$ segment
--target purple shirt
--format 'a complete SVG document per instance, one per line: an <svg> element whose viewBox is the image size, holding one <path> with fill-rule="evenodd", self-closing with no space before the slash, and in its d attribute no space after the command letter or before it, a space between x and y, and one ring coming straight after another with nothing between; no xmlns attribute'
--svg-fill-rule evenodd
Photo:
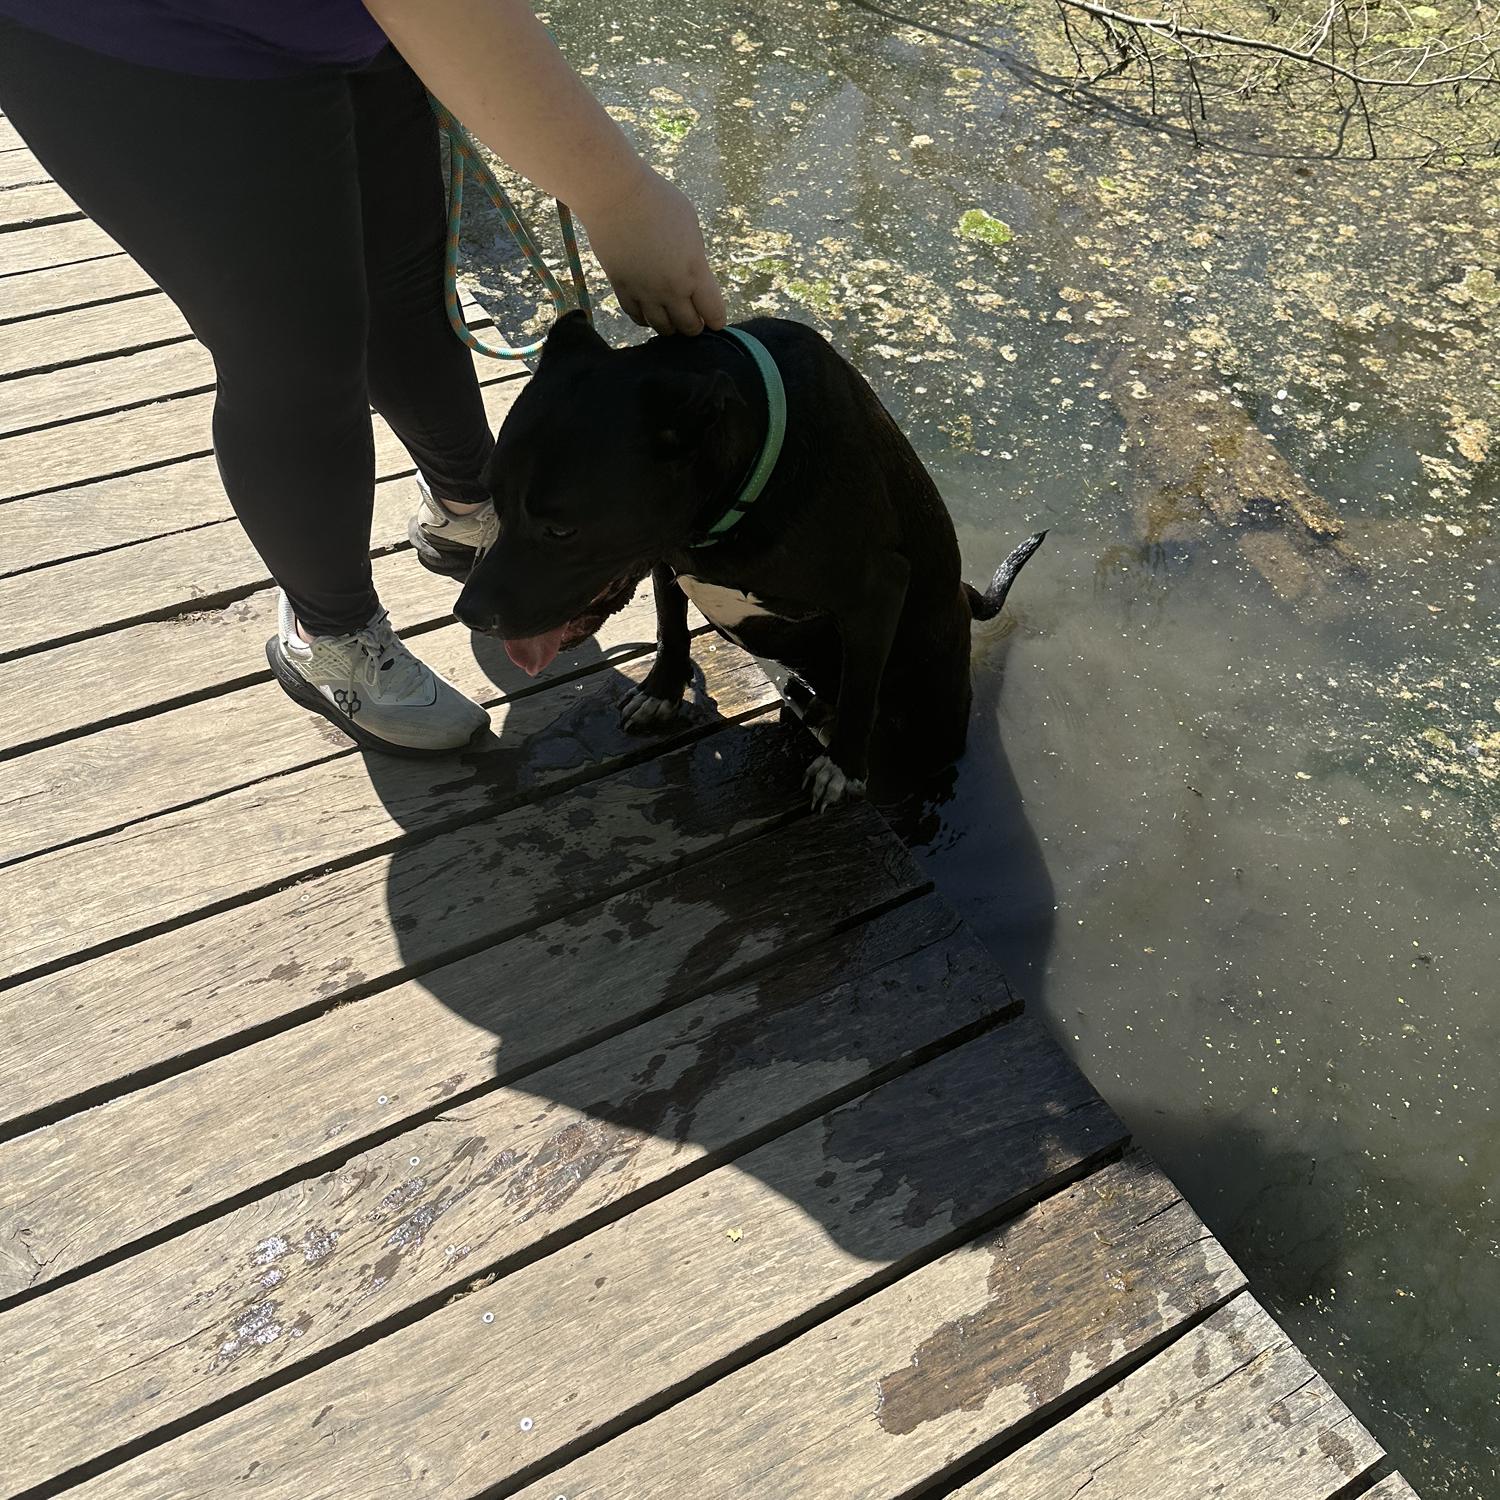
<svg viewBox="0 0 1500 1500"><path fill-rule="evenodd" d="M240 79L275 78L317 68L357 68L371 61L388 42L360 0L0 0L0 17L59 39L136 64L203 76Z"/></svg>

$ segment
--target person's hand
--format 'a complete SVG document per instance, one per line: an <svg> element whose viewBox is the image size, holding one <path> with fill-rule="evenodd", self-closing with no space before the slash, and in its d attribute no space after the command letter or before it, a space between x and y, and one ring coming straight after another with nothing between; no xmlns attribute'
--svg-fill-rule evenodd
<svg viewBox="0 0 1500 1500"><path fill-rule="evenodd" d="M567 63L526 0L364 0L367 10L431 91L513 169L577 213L627 315L663 333L697 334L705 327L722 328L726 316L723 296L709 267L695 210L685 197L642 161L618 126Z"/></svg>
<svg viewBox="0 0 1500 1500"><path fill-rule="evenodd" d="M592 248L611 283L626 314L636 323L648 325L659 333L697 334L705 327L721 329L727 320L724 298L708 262L697 215L690 201L674 186L642 162L639 176L603 205L593 205L584 220Z"/></svg>

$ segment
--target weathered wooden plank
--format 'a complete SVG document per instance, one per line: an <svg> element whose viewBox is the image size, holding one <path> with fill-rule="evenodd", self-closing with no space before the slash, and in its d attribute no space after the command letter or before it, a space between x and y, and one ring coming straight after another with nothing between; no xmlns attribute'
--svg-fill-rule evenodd
<svg viewBox="0 0 1500 1500"><path fill-rule="evenodd" d="M1144 1495L1172 1500L1211 1495L1229 1500L1332 1500L1382 1456L1381 1450L1270 1317L1247 1292L1126 1379L956 1492L956 1500L1070 1500L1086 1487L1091 1500L1137 1500Z"/></svg>
<svg viewBox="0 0 1500 1500"><path fill-rule="evenodd" d="M15 126L6 118L0 115L0 150L7 151L19 149L25 149L25 144Z"/></svg>
<svg viewBox="0 0 1500 1500"><path fill-rule="evenodd" d="M194 397L215 390L215 367L208 350L187 335L165 338L160 345L36 373L20 374L0 385L0 439L11 440L42 428L62 440L62 428L100 415L141 408L151 403ZM9 325L11 331L24 329L30 336L23 347L12 348L16 358L34 361L31 368L51 358L51 352L36 332L50 319ZM69 319L132 306L133 302L107 304L67 316ZM108 466L113 455L101 454L100 459ZM137 299L149 307L156 299ZM13 347L24 341L10 339Z"/></svg>
<svg viewBox="0 0 1500 1500"><path fill-rule="evenodd" d="M0 515L0 575L33 568L232 519L234 514L223 492L213 457L207 456L140 473L109 478L27 499L24 503L8 505ZM89 526L80 530L75 522L78 515L89 516Z"/></svg>
<svg viewBox="0 0 1500 1500"><path fill-rule="evenodd" d="M11 752L124 718L164 711L188 700L270 680L262 646L276 628L276 593L268 588L218 610L135 625L0 664L0 753ZM403 634L449 619L455 592L453 583L425 571L408 549L374 559L372 568L379 595ZM34 690L40 673L45 673L49 692L39 696Z"/></svg>
<svg viewBox="0 0 1500 1500"><path fill-rule="evenodd" d="M262 1496L367 1496L389 1486L458 1500L530 1474L581 1438L749 1358L768 1341L880 1288L920 1259L940 1252L990 1218L1020 1207L1123 1140L1123 1129L1038 1026L1019 1020L897 1079L526 1268L252 1404L187 1434L78 1489L79 1496L217 1496L250 1471ZM573 1162L559 1159L528 1191L538 1207L571 1184ZM746 1087L771 1087L776 1069Z"/></svg>
<svg viewBox="0 0 1500 1500"><path fill-rule="evenodd" d="M66 193L56 183L49 182L30 186L13 188L0 194L0 233L44 225L61 220L82 218L81 212Z"/></svg>
<svg viewBox="0 0 1500 1500"><path fill-rule="evenodd" d="M14 133L9 126L0 126L0 191L22 186L52 182L50 174L35 157L33 153L16 139L9 139Z"/></svg>
<svg viewBox="0 0 1500 1500"><path fill-rule="evenodd" d="M706 976L741 957L711 944L714 930L738 930L739 915L711 899L697 913L680 884L671 894L706 953L695 953L676 931L622 955L616 911L548 927L544 946L521 941L365 1000L338 1006L313 1021L0 1146L1 1179L14 1185L0 1244L24 1243L25 1253L12 1261L0 1247L0 1297L41 1284L62 1273L321 1160L362 1148L372 1133L392 1130L457 1092L521 1074L670 1004L677 984L692 999L695 973ZM846 874L868 860L875 868L857 886L856 912L915 891L922 880L878 817L849 824L843 847L831 856L825 842L815 854ZM779 923L789 945L825 934L851 913L842 896L815 898L816 866L795 857L808 842L790 840L782 851L795 859L785 875L762 868L763 883L787 900L808 901L810 917L788 916ZM757 892L746 936L774 952L777 921ZM673 964L656 975L643 966L645 949ZM559 960L574 948L595 958L592 968ZM466 1121L485 1114L478 1104L464 1107ZM645 937L665 923L636 924ZM173 1145L190 1138L191 1152Z"/></svg>
<svg viewBox="0 0 1500 1500"><path fill-rule="evenodd" d="M123 556L110 552L0 578L0 617L7 621L7 635L0 655L20 654L142 619L200 610L270 582L266 569L238 524L232 523L183 531L140 544ZM376 458L382 473L401 475L401 483L377 483L371 538L375 549L406 543L408 520L416 505L416 491L404 476L412 471L410 457L382 421ZM509 380L485 388L486 408L495 424L501 422L525 382ZM90 532L85 520L102 497L88 488L66 492L74 497L73 535ZM18 539L8 537L0 553L0 571L7 560L24 566ZM0 518L6 528L14 511L27 512L34 502L28 500L7 508ZM158 503L159 524L171 525L169 509Z"/></svg>
<svg viewBox="0 0 1500 1500"><path fill-rule="evenodd" d="M56 429L46 429L0 439L0 500L13 500L82 483L100 476L101 467L111 475L163 466L187 458L205 455L211 451L210 423L214 397L211 391L84 419Z"/></svg>
<svg viewBox="0 0 1500 1500"><path fill-rule="evenodd" d="M15 320L59 316L77 308L129 297L164 299L161 292L136 262L120 251L86 261L34 270L25 274L0 279L0 326ZM0 252L8 249L8 243L0 241ZM4 256L0 253L0 265L4 265Z"/></svg>
<svg viewBox="0 0 1500 1500"><path fill-rule="evenodd" d="M1393 1474L1366 1493L1363 1500L1417 1500L1416 1494L1407 1481L1399 1474Z"/></svg>
<svg viewBox="0 0 1500 1500"><path fill-rule="evenodd" d="M649 670L649 662L631 661L561 690L516 699L493 710L491 732L480 744L441 765L382 756L342 756L167 814L103 837L0 869L0 909L24 914L7 943L6 965L16 975L300 877L333 862L353 859L401 840L486 816L698 734L718 722L762 710L775 701L775 691L752 659L712 637L699 636L693 649L698 672L680 721L658 739L629 734L619 723L618 699ZM49 892L45 903L30 899L39 888Z"/></svg>
<svg viewBox="0 0 1500 1500"><path fill-rule="evenodd" d="M0 326L0 377L9 377L0 394L0 436L17 433L42 425L55 425L126 407L177 397L214 386L214 364L207 350L196 342L176 306L163 296L130 298ZM464 309L471 326L481 327L490 321L478 304L465 295ZM483 376L498 373L493 363L475 361Z"/></svg>
<svg viewBox="0 0 1500 1500"><path fill-rule="evenodd" d="M761 834L806 810L798 779L806 748L769 720L741 726L570 792L565 817L549 802L458 830L295 885L0 993L0 1106L6 1124L83 1096L109 1097L124 1079L287 1024L449 961L544 921L551 912L574 910ZM659 914L649 911L635 920L649 929Z"/></svg>
<svg viewBox="0 0 1500 1500"><path fill-rule="evenodd" d="M0 1412L18 1435L7 1458L13 1484L39 1482L267 1379L286 1381L298 1364L452 1292L478 1272L577 1237L587 1228L801 1121L1004 1013L1005 992L992 990L993 965L940 902L900 910L705 999L685 994L683 1007L503 1088L303 1183L0 1316ZM247 1321L302 1333L261 1342L235 1335ZM295 1252L310 1236L334 1253L309 1259ZM546 992L573 1003L570 975ZM39 1414L25 1429L8 1420L30 1410ZM540 1024L542 1005L526 1006Z"/></svg>
<svg viewBox="0 0 1500 1500"><path fill-rule="evenodd" d="M19 277L24 273L121 253L120 246L92 221L80 217L63 223L9 232L0 232L0 317L10 317L8 299L19 284Z"/></svg>
<svg viewBox="0 0 1500 1500"><path fill-rule="evenodd" d="M1243 1277L1160 1171L1133 1154L974 1240L715 1385L522 1491L520 1500L693 1496L722 1497L798 1496L877 1500L917 1493L952 1466L1020 1436L1050 1408L1096 1384L1244 1286ZM1154 1484L1135 1491L1135 1500L1169 1493ZM537 1410L533 1420L557 1422L564 1414Z"/></svg>
<svg viewBox="0 0 1500 1500"><path fill-rule="evenodd" d="M240 524L232 521L176 532L126 549L99 553L49 567L0 576L0 616L15 624L17 632L6 640L4 655L18 655L47 649L100 632L119 629L147 618L163 618L173 613L197 613L228 602L241 593L269 587L271 579ZM376 551L406 542L407 522L417 505L417 492L408 475L377 484L370 542ZM25 512L30 501L6 509ZM0 510L0 528L10 517ZM403 451L395 461L409 463Z"/></svg>
<svg viewBox="0 0 1500 1500"><path fill-rule="evenodd" d="M163 295L124 298L0 326L0 376L8 380L0 394L5 433L123 405L214 384L213 364L207 350L193 340L190 329L174 304ZM118 351L178 342L192 346L169 355L154 349L155 361ZM51 369L51 374L22 374L72 363L72 369ZM99 263L112 267L119 257ZM92 387L86 382L90 374L98 384Z"/></svg>
<svg viewBox="0 0 1500 1500"><path fill-rule="evenodd" d="M63 425L0 438L0 500L15 500L83 484L100 476L100 467L108 465L108 477L159 467L208 453L211 448L210 422L214 399L212 391L166 397L153 403L81 418ZM185 343L169 347L180 352L195 347Z"/></svg>
<svg viewBox="0 0 1500 1500"><path fill-rule="evenodd" d="M5 509L0 534L0 575L113 548L233 518L212 457L202 457L134 474L115 476L32 497ZM479 372L487 410L497 424L519 391L523 375L489 366ZM377 417L374 424L377 477L384 478L413 472L411 458L384 421ZM87 527L77 525L80 515L89 518ZM171 587L170 577L162 580L162 587ZM133 560L144 570L144 558Z"/></svg>
<svg viewBox="0 0 1500 1500"><path fill-rule="evenodd" d="M274 683L267 682L65 741L8 762L0 788L0 866L70 843L350 751L350 743L317 715L296 711ZM464 626L452 625L425 633L417 643L422 659L477 701L489 706L510 695L588 673L652 650L656 621L650 590L642 590L626 609L607 620L591 644L560 656L535 680L513 665L497 643L474 637ZM231 756L204 755L204 747L217 742L236 747Z"/></svg>

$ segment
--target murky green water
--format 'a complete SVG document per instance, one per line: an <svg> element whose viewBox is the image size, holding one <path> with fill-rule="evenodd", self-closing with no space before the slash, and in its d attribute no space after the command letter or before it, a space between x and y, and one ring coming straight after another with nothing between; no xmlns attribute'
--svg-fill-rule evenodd
<svg viewBox="0 0 1500 1500"><path fill-rule="evenodd" d="M1429 1499L1500 1494L1500 1268L1496 1216L1500 1139L1491 1101L1500 1050L1500 955L1493 890L1500 846L1500 650L1496 556L1500 172L1323 162L1245 119L1209 152L1134 115L1125 96L1091 110L1027 64L1054 26L1049 9L923 7L918 24L848 3L714 7L678 0L649 18L569 3L551 14L566 49L628 126L700 203L738 316L769 310L820 325L869 376L929 462L955 514L971 577L981 579L1020 536L1044 524L1052 535L1014 592L1012 618L979 640L974 736L950 797L907 824L934 876L1245 1267L1257 1289Z"/></svg>

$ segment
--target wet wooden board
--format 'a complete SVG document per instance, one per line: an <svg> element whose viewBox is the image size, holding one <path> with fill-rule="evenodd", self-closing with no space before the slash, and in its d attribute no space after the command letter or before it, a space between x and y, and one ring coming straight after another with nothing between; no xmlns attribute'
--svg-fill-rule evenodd
<svg viewBox="0 0 1500 1500"><path fill-rule="evenodd" d="M0 1052L0 1107L5 1124L90 1092L120 1093L122 1080L239 1036L247 1040L502 940L537 924L737 846L807 812L800 782L808 746L767 720L727 729L704 741L610 775L570 793L561 827L557 805L549 803L471 825L275 891L249 902L0 992L0 1023L8 1042ZM649 930L658 918L649 913L632 918L635 930ZM433 889L450 892L440 904L430 899Z"/></svg>
<svg viewBox="0 0 1500 1500"><path fill-rule="evenodd" d="M276 682L266 682L66 741L9 761L0 784L0 865L119 828L127 824L352 751L350 741L319 716L293 708ZM534 679L512 664L499 643L476 637L455 623L424 634L420 640L421 658L475 700L487 705L653 651L656 615L649 590L642 590L624 610L609 619L586 647L562 654ZM59 825L56 806L63 796L70 806L66 825ZM227 748L221 755L203 753L216 743Z"/></svg>
<svg viewBox="0 0 1500 1500"><path fill-rule="evenodd" d="M15 188L0 194L0 232L47 225L63 220L83 218L81 213L65 192L53 182Z"/></svg>
<svg viewBox="0 0 1500 1500"><path fill-rule="evenodd" d="M91 221L80 218L63 223L6 232L0 228L0 318L8 317L11 295L31 297L19 290L21 274L35 270L56 267L121 253L119 245Z"/></svg>
<svg viewBox="0 0 1500 1500"><path fill-rule="evenodd" d="M903 908L735 986L687 1002L667 1015L577 1054L350 1160L324 1176L236 1210L176 1240L1 1317L0 1413L44 1412L9 1457L13 1480L43 1479L261 1381L288 1379L296 1364L461 1288L480 1268L512 1263L687 1180L782 1129L820 1113L973 1028L1003 1019L1007 996L992 989L992 964L939 901ZM259 1343L236 1332L269 1319L302 1335ZM103 1418L81 1428L62 1420L71 1399L90 1402ZM296 1252L313 1234L336 1253L309 1259ZM57 1317L87 1338L56 1340ZM746 1093L745 1076L764 1076L768 1086ZM557 1181L569 1162L581 1167L576 1181ZM649 984L660 981L638 959L635 971Z"/></svg>
<svg viewBox="0 0 1500 1500"><path fill-rule="evenodd" d="M265 567L236 521L144 541L124 556L111 552L0 578L0 612L9 624L3 655L39 649L152 616L210 608L270 583ZM385 476L376 487L371 539L376 551L407 543L407 523L418 503L409 456L383 422L378 424L377 472ZM508 380L485 388L486 408L495 426L502 422L525 382ZM24 565L20 538L7 538L0 560ZM15 511L25 512L34 502L22 501L0 511L0 522L8 522ZM159 499L156 525L171 521L172 512ZM210 460L209 470L192 477L219 486Z"/></svg>
<svg viewBox="0 0 1500 1500"><path fill-rule="evenodd" d="M1091 1500L1138 1500L1142 1495L1185 1500L1211 1495L1229 1500L1333 1500L1383 1456L1380 1448L1340 1402L1264 1310L1245 1293L1142 1368L996 1465L990 1472L955 1492L954 1500L1068 1500L1086 1488Z"/></svg>
<svg viewBox="0 0 1500 1500"><path fill-rule="evenodd" d="M250 1470L260 1496L361 1497L400 1485L457 1498L521 1479L573 1443L751 1357L768 1341L875 1290L979 1226L1077 1173L1124 1136L1118 1123L1038 1027L1021 1020L978 1039L721 1168L689 1190L651 1204L488 1288L482 1289L240 1411L218 1419L78 1489L79 1496L206 1496L224 1493Z"/></svg>
<svg viewBox="0 0 1500 1500"><path fill-rule="evenodd" d="M657 741L626 732L619 723L619 700L650 670L647 662L628 662L555 692L521 698L493 710L489 737L440 767L386 756L341 756L130 827L120 832L0 869L0 910L30 889L48 889L49 902L31 910L25 930L9 945L8 962L17 974L264 890L271 885L397 842L507 809L523 800L602 774L606 769L771 705L776 693L750 658L714 637L698 637L693 655L699 672L680 717Z"/></svg>
<svg viewBox="0 0 1500 1500"><path fill-rule="evenodd" d="M5 507L0 535L0 575L185 531L234 517L211 457L200 457L137 473L98 480L30 498ZM480 372L486 407L497 426L514 399L524 375L490 366ZM380 479L413 473L410 456L382 419L374 418L376 472ZM92 517L88 530L80 533L76 520L81 513ZM144 569L144 559L131 559ZM170 576L162 582L170 589Z"/></svg>
<svg viewBox="0 0 1500 1500"><path fill-rule="evenodd" d="M0 281L0 328L17 319L60 318L74 309L131 297L164 300L164 295L134 260L117 250L82 262L33 270ZM6 256L0 253L0 275L6 263ZM9 251L9 242L0 242L0 251Z"/></svg>
<svg viewBox="0 0 1500 1500"><path fill-rule="evenodd" d="M1103 1169L992 1232L978 1237L772 1354L520 1492L523 1499L640 1500L691 1494L706 1500L754 1500L761 1496L905 1496L945 1469L1017 1437L1055 1407L1106 1381L1243 1288L1243 1277L1165 1177L1147 1160L1133 1156ZM1154 1485L1136 1492L1134 1500L1166 1493Z"/></svg>

